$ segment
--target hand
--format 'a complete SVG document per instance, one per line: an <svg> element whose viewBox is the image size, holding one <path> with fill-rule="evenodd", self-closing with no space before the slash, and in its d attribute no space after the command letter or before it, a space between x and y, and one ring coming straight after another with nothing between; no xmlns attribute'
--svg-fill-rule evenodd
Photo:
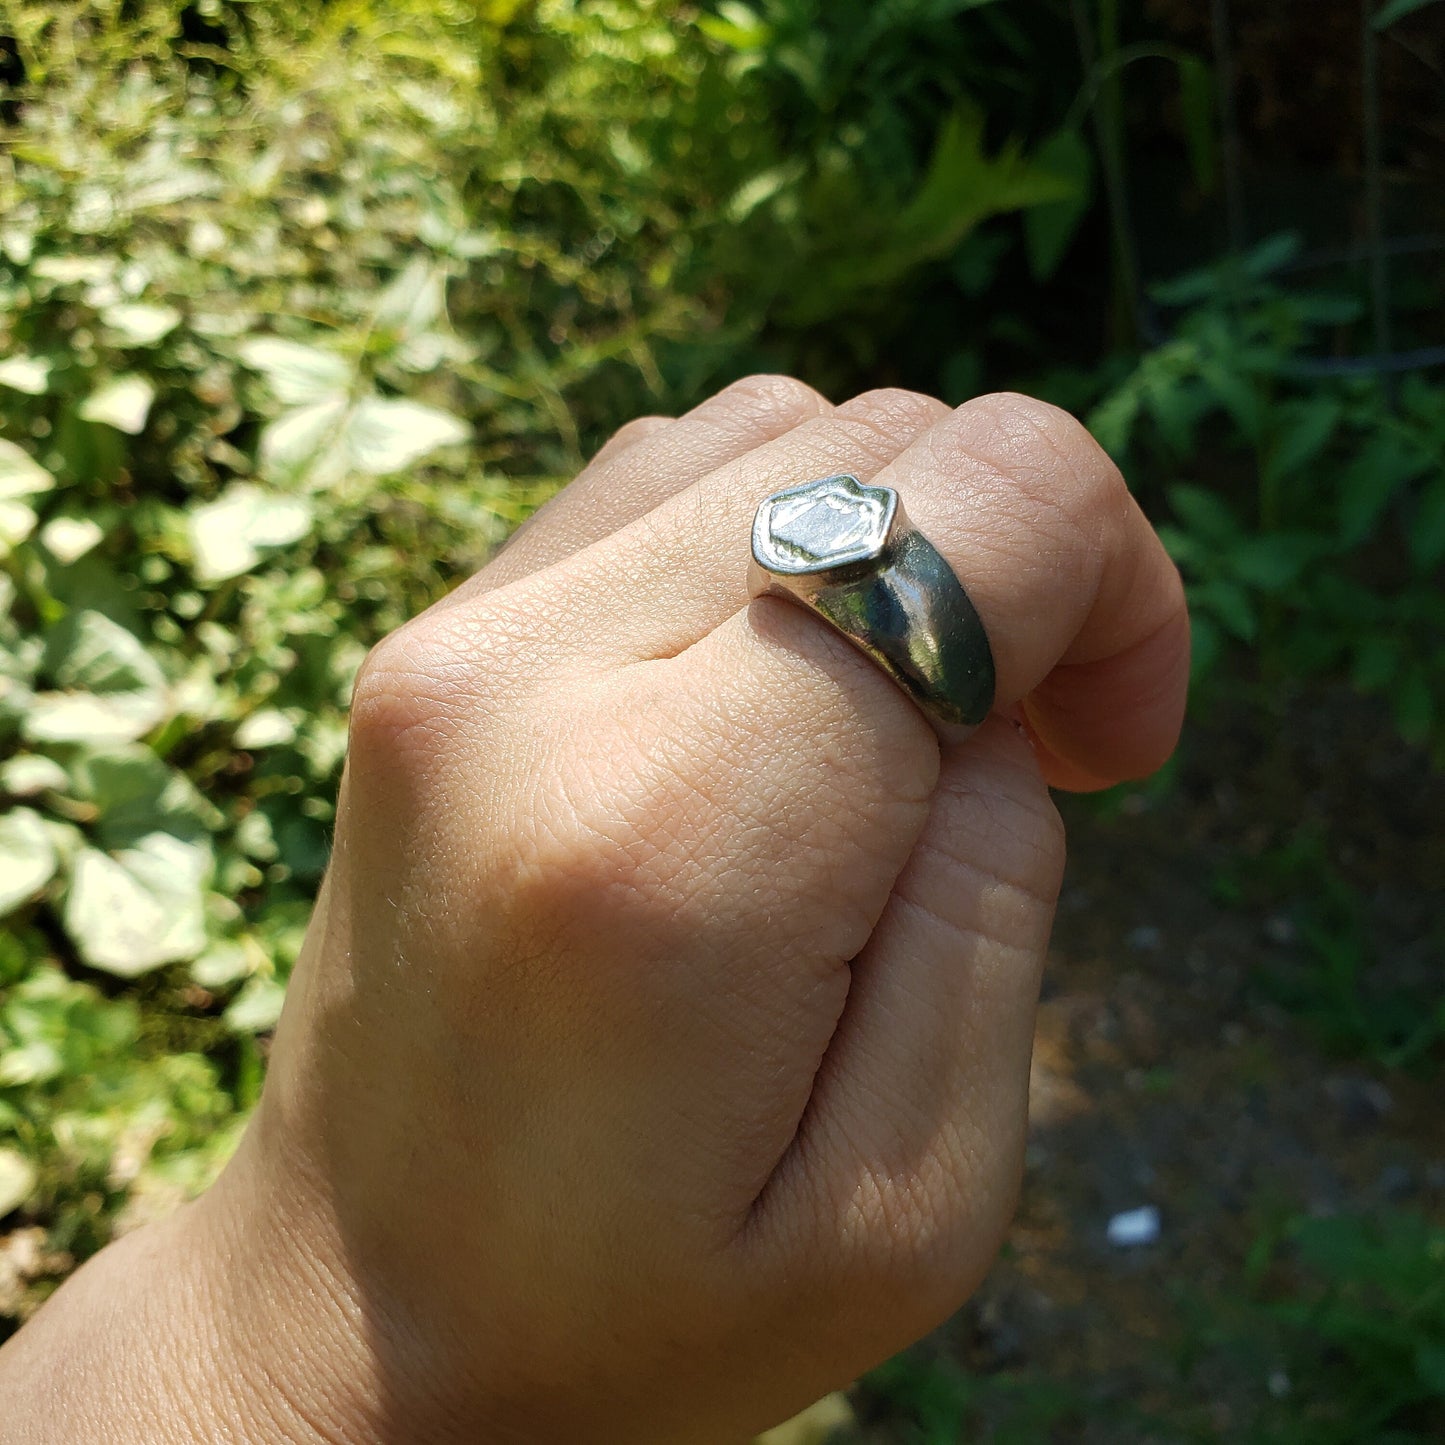
<svg viewBox="0 0 1445 1445"><path fill-rule="evenodd" d="M1100 448L1064 413L1017 396L986 397L955 411L909 392L874 392L834 409L796 382L753 378L676 421L635 422L482 573L375 649L358 680L333 860L279 1028L262 1105L234 1162L181 1226L200 1276L217 1357L233 1366L232 1419L247 1439L665 1442L741 1440L842 1383L939 1323L974 1289L1002 1238L1019 1180L1036 990L1063 862L1063 833L1045 784L1087 788L1151 772L1175 744L1187 677L1188 625L1176 572ZM749 526L758 499L783 485L841 470L898 487L913 520L952 561L986 623L998 667L998 713L964 745L942 745L908 698L872 664L799 607L744 594Z"/></svg>

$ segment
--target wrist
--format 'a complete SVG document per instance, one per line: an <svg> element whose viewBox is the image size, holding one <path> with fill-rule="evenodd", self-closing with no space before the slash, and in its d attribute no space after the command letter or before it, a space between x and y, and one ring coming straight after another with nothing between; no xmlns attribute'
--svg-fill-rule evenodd
<svg viewBox="0 0 1445 1445"><path fill-rule="evenodd" d="M103 1440L110 1445L185 1445L214 1440L309 1440L305 1435L263 1435L252 1409L242 1358L236 1353L224 1313L216 1259L205 1211L195 1204L114 1242L79 1269L0 1353L0 1445L54 1445Z"/></svg>
<svg viewBox="0 0 1445 1445"><path fill-rule="evenodd" d="M78 1271L0 1353L0 1445L63 1445L102 1440L109 1445L185 1445L224 1439L242 1445L346 1445L399 1438L382 1424L389 1411L386 1389L361 1312L354 1309L344 1282L283 1216L266 1208L239 1158L210 1192L190 1205L111 1244Z"/></svg>

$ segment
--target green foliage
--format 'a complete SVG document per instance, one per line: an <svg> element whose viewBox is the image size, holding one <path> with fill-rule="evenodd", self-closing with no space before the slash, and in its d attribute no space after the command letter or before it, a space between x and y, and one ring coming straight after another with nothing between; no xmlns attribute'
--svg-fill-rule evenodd
<svg viewBox="0 0 1445 1445"><path fill-rule="evenodd" d="M90 1250L156 1174L200 1185L255 1092L258 1035L273 1027L328 850L351 678L369 643L430 602L580 464L584 449L661 386L657 351L677 334L708 328L707 309L677 282L694 240L686 218L732 187L728 165L681 155L723 96L704 38L653 3L335 7L309 20L260 4L214 12L223 44L192 46L180 11L161 2L118 11L78 1L6 14L30 79L0 155L0 898L8 929L0 1024L0 1204L48 1221L56 1247Z"/></svg>
<svg viewBox="0 0 1445 1445"><path fill-rule="evenodd" d="M1288 1445L1304 1439L1324 1445L1370 1440L1397 1445L1420 1445L1439 1438L1445 1416L1445 1230L1412 1212L1387 1211L1379 1214L1295 1217L1256 1241L1237 1300L1199 1320L1191 1354L1248 1359L1265 1376L1239 1439L1247 1445Z"/></svg>
<svg viewBox="0 0 1445 1445"><path fill-rule="evenodd" d="M24 934L3 941L6 986L0 1006L0 1139L0 1185L6 1210L23 1203L49 1221L52 1248L86 1254L107 1238L114 1215L124 1207L136 1218L168 1207L205 1183L235 1141L236 1099L223 1085L216 1065L196 1051L178 1051L153 1037L135 1001L107 999L95 986L70 979L52 963L35 963Z"/></svg>
<svg viewBox="0 0 1445 1445"><path fill-rule="evenodd" d="M1227 1359L1253 1388L1228 1402L1235 1415L1229 1436L1243 1445L1341 1445L1365 1440L1415 1445L1439 1438L1445 1412L1445 1231L1412 1213L1391 1213L1378 1216L1297 1217L1260 1240L1225 1298L1206 1305L1186 1281L1181 1286L1183 1336L1159 1345L1178 1349L1179 1373L1175 1391L1150 1390L1148 1402L1091 1396L1089 1380L1062 1379L1032 1367L996 1372L973 1372L923 1346L877 1369L865 1379L866 1397L885 1401L904 1427L893 1437L917 1445L947 1445L973 1438L1024 1445L1074 1437L1082 1420L1106 1424L1122 1438L1213 1442L1219 1438L1208 1369Z"/></svg>
<svg viewBox="0 0 1445 1445"><path fill-rule="evenodd" d="M1148 496L1160 489L1174 519L1160 530L1188 580L1194 613L1196 675L1207 678L1227 645L1251 649L1266 679L1345 674L1359 689L1388 699L1402 735L1445 760L1445 601L1445 391L1422 376L1407 377L1396 390L1372 376L1320 377L1309 373L1306 359L1361 315L1361 300L1348 294L1286 292L1271 275L1293 253L1292 239L1282 236L1231 265L1159 288L1158 299L1186 307L1169 341L1145 355L1090 413L1090 425Z"/></svg>

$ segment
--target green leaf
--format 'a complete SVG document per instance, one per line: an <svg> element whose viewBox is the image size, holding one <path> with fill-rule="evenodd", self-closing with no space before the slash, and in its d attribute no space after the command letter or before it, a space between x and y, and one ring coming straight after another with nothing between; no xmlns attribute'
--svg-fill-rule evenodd
<svg viewBox="0 0 1445 1445"><path fill-rule="evenodd" d="M896 221L896 229L905 244L905 254L918 259L950 251L985 216L1049 202L1072 199L1078 187L1075 179L1024 156L1018 142L1009 141L992 157L985 152L985 118L981 107L966 103L949 116L941 128L928 169L918 190Z"/></svg>
<svg viewBox="0 0 1445 1445"><path fill-rule="evenodd" d="M900 213L885 222L881 205L848 232L839 232L832 255L794 276L787 309L789 319L799 324L837 314L841 297L888 288L914 268L949 255L988 217L1072 197L1077 186L1024 154L1022 141L1010 138L992 155L986 150L985 117L979 105L965 101L943 122L924 178Z"/></svg>
<svg viewBox="0 0 1445 1445"><path fill-rule="evenodd" d="M249 977L268 962L264 953L254 938L248 935L242 939L229 939L213 941L208 947L191 965L190 973L195 982L208 989L226 988Z"/></svg>
<svg viewBox="0 0 1445 1445"><path fill-rule="evenodd" d="M42 817L30 808L14 808L0 816L0 915L7 914L36 895L52 878L58 865L58 858L48 829Z"/></svg>
<svg viewBox="0 0 1445 1445"><path fill-rule="evenodd" d="M1224 631L1244 642L1253 642L1257 633L1257 619L1252 601L1245 589L1236 583L1220 578L1214 578L1189 589L1190 603L1204 613L1213 617Z"/></svg>
<svg viewBox="0 0 1445 1445"><path fill-rule="evenodd" d="M1351 685L1359 691L1367 693L1383 691L1395 679L1403 660L1404 652L1397 639L1387 636L1374 635L1365 637L1355 645L1354 660L1350 676Z"/></svg>
<svg viewBox="0 0 1445 1445"><path fill-rule="evenodd" d="M754 9L736 0L719 0L717 15L705 14L698 16L695 23L700 31L711 39L735 51L747 53L763 50L773 41L774 29L760 17Z"/></svg>
<svg viewBox="0 0 1445 1445"><path fill-rule="evenodd" d="M1215 493L1196 485L1181 483L1168 489L1167 496L1173 510L1190 533L1203 540L1232 543L1242 531L1239 521L1226 502Z"/></svg>
<svg viewBox="0 0 1445 1445"><path fill-rule="evenodd" d="M194 561L194 574L200 583L211 584L244 574L257 564L264 550L289 545L307 535L313 523L313 508L308 498L278 494L250 483L238 482L225 489L216 500L192 509L187 521Z"/></svg>
<svg viewBox="0 0 1445 1445"><path fill-rule="evenodd" d="M1314 397L1281 405L1276 410L1279 426L1273 445L1267 454L1264 471L1271 481L1282 482L1301 472L1316 460L1332 438L1340 420L1342 408L1339 398L1328 394L1321 394Z"/></svg>
<svg viewBox="0 0 1445 1445"><path fill-rule="evenodd" d="M1445 1400L1445 1339L1438 1338L1434 1340L1422 1339L1416 1342L1414 1358L1415 1373L1422 1386L1432 1395Z"/></svg>
<svg viewBox="0 0 1445 1445"><path fill-rule="evenodd" d="M1210 674L1220 658L1224 646L1220 628L1212 618L1198 613L1191 620L1191 652L1190 667L1191 683L1196 685Z"/></svg>
<svg viewBox="0 0 1445 1445"><path fill-rule="evenodd" d="M345 394L353 382L354 374L351 363L336 354L300 343L273 337L256 337L241 343L237 350L245 364L262 374L274 396L287 406L301 406Z"/></svg>
<svg viewBox="0 0 1445 1445"><path fill-rule="evenodd" d="M197 957L206 944L204 897L212 866L211 850L203 843L188 843L166 833L156 833L112 856L93 848L82 848L73 865L64 914L64 925L83 959L91 966L121 977L134 977L165 964Z"/></svg>
<svg viewBox="0 0 1445 1445"><path fill-rule="evenodd" d="M78 413L83 420L104 424L129 435L137 435L144 430L155 392L150 382L139 375L132 374L114 378L97 389L80 406Z"/></svg>
<svg viewBox="0 0 1445 1445"><path fill-rule="evenodd" d="M1258 442L1262 425L1262 408L1260 392L1252 377L1228 361L1205 356L1199 363L1199 376L1220 406L1230 415L1246 438L1253 442Z"/></svg>
<svg viewBox="0 0 1445 1445"><path fill-rule="evenodd" d="M104 848L114 851L137 845L150 835L163 832L187 842L202 841L222 820L218 810L198 793L185 774L171 767L146 746L135 745L83 753L72 767L75 797L92 805L96 811L95 838Z"/></svg>
<svg viewBox="0 0 1445 1445"><path fill-rule="evenodd" d="M1410 743L1421 743L1428 738L1434 725L1437 712L1430 673L1423 666L1415 665L1395 685L1391 698L1398 728L1402 737Z"/></svg>
<svg viewBox="0 0 1445 1445"><path fill-rule="evenodd" d="M37 463L21 448L13 442L0 438L0 500L10 500L34 496L50 491L55 485L55 480L51 474Z"/></svg>
<svg viewBox="0 0 1445 1445"><path fill-rule="evenodd" d="M1375 29L1383 31L1407 16L1435 3L1435 0L1388 0L1373 18L1372 23Z"/></svg>
<svg viewBox="0 0 1445 1445"><path fill-rule="evenodd" d="M1350 547L1357 546L1372 534L1383 511L1396 495L1427 468L1425 461L1394 429L1378 431L1370 437L1364 448L1339 474L1337 497L1338 532L1341 542Z"/></svg>
<svg viewBox="0 0 1445 1445"><path fill-rule="evenodd" d="M1054 274L1088 211L1091 198L1093 167L1091 150L1077 130L1067 129L1055 133L1043 142L1034 153L1035 164L1065 179L1071 192L1062 198L1029 207L1023 214L1023 228L1030 269L1036 280L1046 280Z"/></svg>
<svg viewBox="0 0 1445 1445"><path fill-rule="evenodd" d="M1423 572L1431 570L1445 559L1445 472L1434 476L1422 493L1408 540L1411 554L1417 568Z"/></svg>
<svg viewBox="0 0 1445 1445"><path fill-rule="evenodd" d="M16 1149L5 1147L0 1149L0 1218L21 1207L33 1192L38 1181L37 1171L31 1162Z"/></svg>
<svg viewBox="0 0 1445 1445"><path fill-rule="evenodd" d="M136 636L99 613L89 610L69 614L48 631L42 668L58 690L37 694L24 720L24 735L35 741L99 743L129 741L142 736L163 719L169 710L169 691L161 669Z"/></svg>
<svg viewBox="0 0 1445 1445"><path fill-rule="evenodd" d="M348 419L344 433L347 450L358 471L375 476L383 476L398 472L440 447L462 443L470 439L471 430L464 422L449 413L411 401L387 399L373 396L359 401Z"/></svg>
<svg viewBox="0 0 1445 1445"><path fill-rule="evenodd" d="M1319 539L1306 534L1290 533L1271 533L1267 535L1242 538L1230 547L1226 559L1230 568L1239 579L1264 592L1275 593L1292 586L1310 563L1318 559L1324 549Z"/></svg>

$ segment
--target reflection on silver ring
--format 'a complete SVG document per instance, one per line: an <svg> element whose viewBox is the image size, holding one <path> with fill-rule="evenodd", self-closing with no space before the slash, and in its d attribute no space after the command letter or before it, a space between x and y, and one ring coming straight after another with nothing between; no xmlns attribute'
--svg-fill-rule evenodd
<svg viewBox="0 0 1445 1445"><path fill-rule="evenodd" d="M994 662L986 633L969 597L947 560L908 520L897 492L886 486L864 484L851 475L837 475L786 488L762 500L754 518L748 585L750 596L777 595L811 609L874 661L950 734L977 726L987 715L994 698Z"/></svg>

